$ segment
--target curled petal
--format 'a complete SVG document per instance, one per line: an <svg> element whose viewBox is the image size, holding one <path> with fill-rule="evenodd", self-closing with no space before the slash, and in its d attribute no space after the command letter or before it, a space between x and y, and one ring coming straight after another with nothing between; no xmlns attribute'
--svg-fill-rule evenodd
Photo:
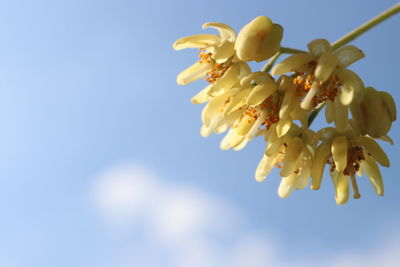
<svg viewBox="0 0 400 267"><path fill-rule="evenodd" d="M211 28L213 28L219 31L222 41L224 41L226 40L230 42L234 42L236 37L234 30L229 26L225 24L221 23L211 22L207 23L204 23L202 27L202 29Z"/></svg>

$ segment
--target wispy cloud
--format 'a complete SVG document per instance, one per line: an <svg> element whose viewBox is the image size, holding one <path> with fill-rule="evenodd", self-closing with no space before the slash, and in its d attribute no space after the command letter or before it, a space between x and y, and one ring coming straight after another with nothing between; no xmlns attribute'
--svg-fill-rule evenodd
<svg viewBox="0 0 400 267"><path fill-rule="evenodd" d="M111 168L98 177L93 185L92 199L96 209L112 231L118 231L123 234L133 233L142 237L135 240L131 247L125 248L127 254L133 253L139 246L141 252L134 257L126 257L119 266L135 266L139 264L143 266L206 267L237 267L248 266L252 267L283 266L380 266L391 267L399 266L400 258L400 235L392 237L374 251L356 252L341 254L329 259L313 259L305 257L294 262L290 262L285 259L280 243L263 232L251 229L249 220L243 212L230 202L201 191L199 189L163 180L151 170L136 164L125 164Z"/></svg>

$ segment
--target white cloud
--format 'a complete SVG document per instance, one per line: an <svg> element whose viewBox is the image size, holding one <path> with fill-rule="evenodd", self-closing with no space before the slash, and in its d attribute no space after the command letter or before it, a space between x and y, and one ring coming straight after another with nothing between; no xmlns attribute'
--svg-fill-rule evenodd
<svg viewBox="0 0 400 267"><path fill-rule="evenodd" d="M175 184L161 179L150 170L140 165L129 164L116 166L106 171L96 179L92 190L93 202L104 220L113 230L132 231L142 236L141 241L125 249L129 260L115 266L139 266L210 267L245 267L288 266L318 266L347 267L400 266L400 234L389 239L385 244L381 244L375 251L366 251L343 253L328 259L298 259L295 263L287 261L284 257L277 241L268 237L264 234L250 231L246 227L247 217L232 204L191 187ZM133 257L130 255L140 247L139 253Z"/></svg>

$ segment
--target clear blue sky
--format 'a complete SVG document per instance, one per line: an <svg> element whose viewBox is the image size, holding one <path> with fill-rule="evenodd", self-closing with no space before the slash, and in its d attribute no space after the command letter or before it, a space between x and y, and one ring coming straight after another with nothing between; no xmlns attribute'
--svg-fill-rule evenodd
<svg viewBox="0 0 400 267"><path fill-rule="evenodd" d="M156 199L155 217L130 214L124 224L109 222L92 192L107 170L126 164L154 172L154 182L191 198L191 190L200 191L198 198L212 202L202 206L213 209L213 203L223 203L240 213L240 229L220 235L221 228L210 226L215 233L196 234L199 242L189 241L195 247L200 244L217 255L238 255L235 249L243 251L250 247L274 247L260 251L259 255L269 255L273 249L275 261L296 267L296 263L317 260L316 266L350 254L356 257L380 257L380 248L392 248L391 239L397 236L400 244L400 190L399 165L400 125L395 123L391 132L396 146L383 145L393 163L389 169L382 169L386 197L377 197L367 180L363 178L359 182L362 198L341 206L336 205L330 179L325 179L321 191L302 190L283 200L277 196L278 176L274 173L262 184L255 182L254 171L264 150L263 140L254 141L241 152L219 151L220 135L204 139L199 135L201 106L192 105L188 99L206 85L200 81L184 87L176 85L175 80L178 73L196 60L196 50L174 52L171 43L183 36L202 33L201 26L204 22L223 22L238 30L256 16L265 15L285 27L283 45L303 49L311 39L324 38L333 41L393 4L397 1L237 1L84 1L80 0L58 1L15 1L0 2L0 267L135 266L185 266L182 255L174 256L177 250L186 245L187 236L179 241L159 238L145 224L156 221L159 206L172 197L159 198L153 191L151 199ZM368 56L352 66L368 85L391 93L399 105L400 101L398 76L400 16L388 20L353 42ZM238 242L249 233L265 246L257 246L250 242ZM225 218L223 207L213 221ZM322 127L323 120L318 120L315 126ZM143 209L152 204L141 202ZM169 216L179 216L171 209Z"/></svg>

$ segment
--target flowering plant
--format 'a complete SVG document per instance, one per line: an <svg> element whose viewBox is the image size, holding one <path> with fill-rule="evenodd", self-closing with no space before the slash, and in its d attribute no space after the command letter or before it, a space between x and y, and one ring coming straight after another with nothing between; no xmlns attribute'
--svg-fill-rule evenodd
<svg viewBox="0 0 400 267"><path fill-rule="evenodd" d="M390 163L387 156L376 140L382 140L393 144L391 138L387 135L396 116L396 104L389 93L365 86L361 78L348 67L366 56L359 48L348 43L372 27L400 11L400 3L389 9L343 37L332 44L324 39L315 39L308 43L308 51L282 47L283 29L280 25L272 22L270 18L262 16L256 18L242 28L237 35L231 27L222 23L204 23L203 28L212 28L218 31L219 35L207 34L194 35L179 39L173 45L173 49L199 48L199 60L178 75L177 84L184 85L202 78L210 84L192 98L192 102L196 104L206 103L201 115L202 120L201 135L206 137L213 133L219 134L227 132L220 145L223 150L231 149L238 150L243 149L249 141L261 135L267 143L265 151L255 173L257 181L262 182L274 167L280 168L281 182L278 191L279 196L283 198L288 197L294 189L304 189L309 183L314 191L319 189L326 165L328 165L335 192L336 204L345 204L349 198L350 184L352 185L354 198L360 198L356 176L366 175L378 195L385 194L382 178L378 165L389 167ZM309 128L316 116L324 107L326 122L334 126L314 131ZM250 69L248 62L253 61L260 62L269 60L263 70L254 72ZM279 63L275 64L281 54L292 54Z"/></svg>

